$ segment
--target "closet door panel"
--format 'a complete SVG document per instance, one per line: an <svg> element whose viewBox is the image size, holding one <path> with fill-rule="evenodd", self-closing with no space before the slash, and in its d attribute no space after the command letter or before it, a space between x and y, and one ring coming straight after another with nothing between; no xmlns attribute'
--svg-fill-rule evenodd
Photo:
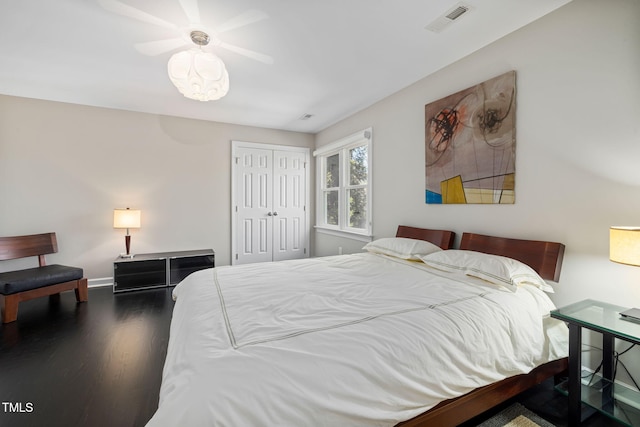
<svg viewBox="0 0 640 427"><path fill-rule="evenodd" d="M236 155L235 175L236 189L235 200L239 202L236 206L236 246L235 263L239 264L268 261L272 261L272 216L273 180L272 151L252 148L238 148Z"/></svg>
<svg viewBox="0 0 640 427"><path fill-rule="evenodd" d="M275 150L274 155L273 167L274 173L274 186L273 190L274 202L273 209L274 220L273 224L274 230L274 245L273 260L281 260L302 258L306 256L306 232L306 172L305 153Z"/></svg>

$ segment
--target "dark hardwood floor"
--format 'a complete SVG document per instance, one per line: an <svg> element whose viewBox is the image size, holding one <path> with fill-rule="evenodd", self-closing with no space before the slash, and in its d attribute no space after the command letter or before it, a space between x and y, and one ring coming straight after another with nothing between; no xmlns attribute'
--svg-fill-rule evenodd
<svg viewBox="0 0 640 427"><path fill-rule="evenodd" d="M0 426L22 427L63 426L115 427L144 426L156 410L162 370L166 353L173 303L170 295L171 289L148 290L114 295L110 287L89 289L89 302L76 304L74 292L63 292L58 301L43 298L20 303L18 321L0 326L0 401L22 404L23 413L6 411L7 404L0 406ZM32 404L32 412L28 412L27 402Z"/></svg>
<svg viewBox="0 0 640 427"><path fill-rule="evenodd" d="M42 298L21 303L17 322L0 326L0 426L21 427L86 427L143 427L156 410L173 306L171 288L139 291L114 295L110 287L89 289L89 303L76 304L73 292L65 292L57 299ZM514 399L559 427L566 426L566 398L553 390L553 382L546 382ZM595 415L582 424L588 427L620 426L601 415ZM507 404L464 424L464 427L475 426Z"/></svg>

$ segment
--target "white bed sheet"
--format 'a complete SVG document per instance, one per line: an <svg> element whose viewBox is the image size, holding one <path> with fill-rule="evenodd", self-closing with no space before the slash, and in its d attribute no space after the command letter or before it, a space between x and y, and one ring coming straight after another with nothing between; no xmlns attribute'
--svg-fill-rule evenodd
<svg viewBox="0 0 640 427"><path fill-rule="evenodd" d="M268 426L390 426L420 414L446 399L459 396L473 389L530 370L543 363L566 356L567 329L563 323L549 317L553 304L545 293L532 286L523 286L516 292L507 292L461 275L439 272L420 263L367 253L210 269L193 273L174 289L175 305L158 409L147 427Z"/></svg>

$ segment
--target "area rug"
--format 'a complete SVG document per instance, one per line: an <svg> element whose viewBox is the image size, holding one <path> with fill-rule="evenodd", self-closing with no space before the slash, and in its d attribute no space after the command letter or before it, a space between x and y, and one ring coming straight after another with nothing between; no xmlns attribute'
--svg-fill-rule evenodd
<svg viewBox="0 0 640 427"><path fill-rule="evenodd" d="M478 425L478 427L555 427L553 424L545 420L522 405L518 403L513 404L484 422Z"/></svg>

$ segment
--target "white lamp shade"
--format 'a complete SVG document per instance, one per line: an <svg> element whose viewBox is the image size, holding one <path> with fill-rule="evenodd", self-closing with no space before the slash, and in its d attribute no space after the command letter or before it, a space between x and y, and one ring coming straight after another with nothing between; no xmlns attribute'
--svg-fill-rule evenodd
<svg viewBox="0 0 640 427"><path fill-rule="evenodd" d="M216 100L225 96L229 89L229 77L225 66L221 59L211 53L207 53L198 48L191 48L191 49L174 54L170 59L168 63L168 74L172 82L183 95L188 98L203 101Z"/></svg>
<svg viewBox="0 0 640 427"><path fill-rule="evenodd" d="M141 224L141 211L132 209L114 209L113 224L113 228L140 228Z"/></svg>
<svg viewBox="0 0 640 427"><path fill-rule="evenodd" d="M636 266L640 266L640 228L636 227L610 227L610 260L616 262Z"/></svg>

